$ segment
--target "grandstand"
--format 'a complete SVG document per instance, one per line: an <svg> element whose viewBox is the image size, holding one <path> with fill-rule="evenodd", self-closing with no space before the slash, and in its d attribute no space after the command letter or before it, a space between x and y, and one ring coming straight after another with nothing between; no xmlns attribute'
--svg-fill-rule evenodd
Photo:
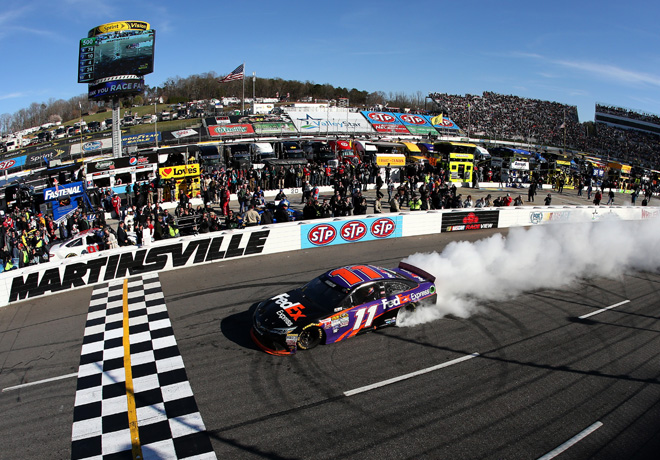
<svg viewBox="0 0 660 460"><path fill-rule="evenodd" d="M485 92L481 95L452 95L440 93L432 93L428 96L436 105L436 110L447 115L472 136L493 139L503 139L577 149L584 139L584 131L579 122L577 107L559 103L508 95L503 95L492 92Z"/></svg>

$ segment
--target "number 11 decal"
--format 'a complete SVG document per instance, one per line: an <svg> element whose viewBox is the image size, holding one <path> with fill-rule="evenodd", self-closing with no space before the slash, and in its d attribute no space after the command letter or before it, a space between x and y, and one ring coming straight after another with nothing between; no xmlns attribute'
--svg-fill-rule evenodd
<svg viewBox="0 0 660 460"><path fill-rule="evenodd" d="M370 327L372 323L378 308L378 303L368 308L363 308L355 312L355 322L353 330L357 330L360 329L362 321L364 317L366 311L368 311L368 316L364 326L366 328Z"/></svg>

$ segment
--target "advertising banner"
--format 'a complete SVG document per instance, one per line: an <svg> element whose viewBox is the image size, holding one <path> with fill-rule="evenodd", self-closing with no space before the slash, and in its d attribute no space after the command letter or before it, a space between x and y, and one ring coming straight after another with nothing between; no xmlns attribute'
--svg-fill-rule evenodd
<svg viewBox="0 0 660 460"><path fill-rule="evenodd" d="M0 171L8 171L8 170L20 167L24 165L26 161L26 156L16 157L9 159L0 160Z"/></svg>
<svg viewBox="0 0 660 460"><path fill-rule="evenodd" d="M429 120L422 115L414 114L396 113L398 114L394 114L399 121L403 124L410 133L416 135L436 135L437 131L431 124Z"/></svg>
<svg viewBox="0 0 660 460"><path fill-rule="evenodd" d="M472 230L498 228L499 218L499 211L476 211L472 212L451 212L442 214L442 226L441 231L446 232Z"/></svg>
<svg viewBox="0 0 660 460"><path fill-rule="evenodd" d="M372 127L359 113L347 112L331 112L290 112L288 113L297 130L302 134L352 133L373 133Z"/></svg>
<svg viewBox="0 0 660 460"><path fill-rule="evenodd" d="M104 171L140 166L148 164L155 164L158 160L158 153L148 153L150 154L135 155L127 157L113 158L92 162L86 162L87 173L106 172Z"/></svg>
<svg viewBox="0 0 660 460"><path fill-rule="evenodd" d="M372 125L375 130L380 133L399 134L411 134L402 123L393 113L385 112L361 111L362 114Z"/></svg>
<svg viewBox="0 0 660 460"><path fill-rule="evenodd" d="M199 164L189 164L187 165L175 166L160 168L159 173L160 177L164 179L179 178L190 176L200 176L200 168Z"/></svg>
<svg viewBox="0 0 660 460"><path fill-rule="evenodd" d="M171 135L175 138L179 139L180 138L192 136L198 134L198 132L193 129L182 129L184 130L173 131L172 130Z"/></svg>
<svg viewBox="0 0 660 460"><path fill-rule="evenodd" d="M159 132L156 133L153 132L149 133L144 133L126 136L122 136L122 147L148 143L155 143L156 140L161 141L161 133Z"/></svg>
<svg viewBox="0 0 660 460"><path fill-rule="evenodd" d="M224 124L222 125L214 125L208 126L209 135L212 137L219 137L232 136L246 134L254 134L254 130L251 124Z"/></svg>
<svg viewBox="0 0 660 460"><path fill-rule="evenodd" d="M33 153L27 154L25 162L26 166L36 166L44 164L46 160L59 159L65 159L69 157L69 146L63 146L57 148L49 149Z"/></svg>
<svg viewBox="0 0 660 460"><path fill-rule="evenodd" d="M459 130L460 128L450 119L446 117L442 117L442 122L436 124L432 124L431 117L424 115L423 118L425 118L429 123L430 124L436 128L441 129L450 129Z"/></svg>
<svg viewBox="0 0 660 460"><path fill-rule="evenodd" d="M401 237L402 219L401 215L393 217L369 218L358 218L314 224L309 224L301 225L301 248L305 249L317 247L334 245L364 241L377 240L389 238Z"/></svg>
<svg viewBox="0 0 660 460"><path fill-rule="evenodd" d="M100 152L104 149L112 150L112 141L111 137L106 139L101 139L97 140L89 141L82 143L82 151L86 154L94 152ZM71 156L75 157L81 155L81 146L79 142L75 144L71 144Z"/></svg>
<svg viewBox="0 0 660 460"><path fill-rule="evenodd" d="M252 124L255 134L292 134L297 132L296 128L294 124L290 122L262 122L256 123Z"/></svg>

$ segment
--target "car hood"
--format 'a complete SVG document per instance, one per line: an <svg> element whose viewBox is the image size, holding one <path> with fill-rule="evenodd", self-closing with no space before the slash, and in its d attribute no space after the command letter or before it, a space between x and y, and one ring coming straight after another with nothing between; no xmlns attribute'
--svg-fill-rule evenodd
<svg viewBox="0 0 660 460"><path fill-rule="evenodd" d="M300 290L296 289L276 296L260 303L255 312L255 319L264 327L270 330L275 329L281 329L300 328L308 324L316 321L327 314L317 305L304 296Z"/></svg>

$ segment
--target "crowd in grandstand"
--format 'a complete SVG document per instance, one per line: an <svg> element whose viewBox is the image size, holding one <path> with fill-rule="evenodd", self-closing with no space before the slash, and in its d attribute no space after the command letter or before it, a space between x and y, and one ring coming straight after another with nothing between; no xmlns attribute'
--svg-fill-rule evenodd
<svg viewBox="0 0 660 460"><path fill-rule="evenodd" d="M613 160L625 162L656 170L660 170L660 135L628 129L621 129L597 123L595 133L588 134L584 127L580 124L576 107L560 103L500 94L485 91L481 96L467 94L463 96L440 93L432 93L428 96L437 104L437 109L444 113L471 135L491 139L502 139L523 141L535 144L550 145L592 153ZM653 123L660 125L660 117L614 107L598 105L596 110L601 112Z"/></svg>

